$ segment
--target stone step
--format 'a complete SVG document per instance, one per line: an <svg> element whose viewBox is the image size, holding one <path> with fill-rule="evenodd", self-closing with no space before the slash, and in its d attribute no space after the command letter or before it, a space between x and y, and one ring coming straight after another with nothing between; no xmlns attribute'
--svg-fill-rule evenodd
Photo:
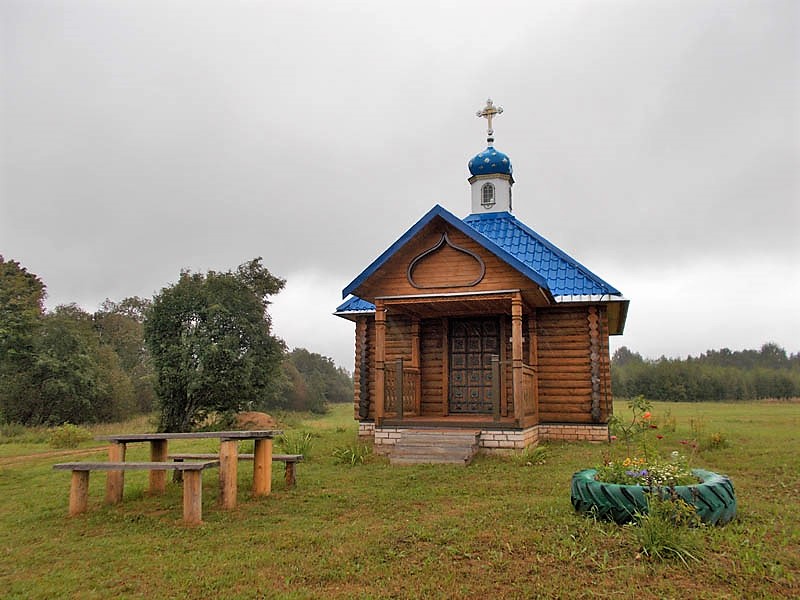
<svg viewBox="0 0 800 600"><path fill-rule="evenodd" d="M403 431L389 454L390 464L452 464L464 466L468 465L478 449L480 431L474 430L432 430L417 429Z"/></svg>
<svg viewBox="0 0 800 600"><path fill-rule="evenodd" d="M390 457L390 465L408 465L431 464L444 464L460 466L467 466L471 461L466 460L444 459L442 458L428 457L410 458L402 457Z"/></svg>
<svg viewBox="0 0 800 600"><path fill-rule="evenodd" d="M455 455L468 456L474 453L474 449L470 447L465 447L461 446L455 447L427 446L418 446L396 445L392 453L395 455L442 455L440 456Z"/></svg>

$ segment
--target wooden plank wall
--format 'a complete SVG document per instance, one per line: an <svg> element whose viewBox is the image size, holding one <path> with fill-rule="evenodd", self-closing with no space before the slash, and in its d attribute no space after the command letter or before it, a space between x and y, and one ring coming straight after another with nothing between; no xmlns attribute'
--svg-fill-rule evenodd
<svg viewBox="0 0 800 600"><path fill-rule="evenodd" d="M539 361L539 408L540 422L574 423L592 423L592 380L591 347L589 323L589 312L587 307L549 309L537 311L537 330ZM600 411L599 422L606 422L610 413L610 379L608 353L608 327L607 314L604 309L598 309L601 324L599 365L601 376Z"/></svg>
<svg viewBox="0 0 800 600"><path fill-rule="evenodd" d="M469 256L445 246L425 257L415 266L414 277L419 278L418 285L423 285L424 293L471 292L489 292L505 289L524 289L532 287L530 280L470 238L442 222L438 222L434 225L430 225L402 248L377 272L367 279L357 291L361 297L419 294L421 289L413 287L407 276L408 265L419 255L435 246L441 239L442 231L447 231L452 243L481 257L485 264L485 275L477 285L465 287L479 272L476 261Z"/></svg>
<svg viewBox="0 0 800 600"><path fill-rule="evenodd" d="M439 416L443 414L446 399L443 398L443 352L444 336L442 319L426 319L421 322L420 339L421 350L420 355L420 362L422 374L421 389L422 387L421 410L422 415Z"/></svg>

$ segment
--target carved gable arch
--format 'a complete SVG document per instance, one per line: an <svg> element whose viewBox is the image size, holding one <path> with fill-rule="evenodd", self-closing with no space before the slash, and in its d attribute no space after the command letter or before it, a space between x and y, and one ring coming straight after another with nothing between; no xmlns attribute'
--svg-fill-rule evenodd
<svg viewBox="0 0 800 600"><path fill-rule="evenodd" d="M412 286L418 289L473 287L482 281L486 271L486 266L482 258L473 252L454 244L449 238L447 233L443 232L438 242L412 259L407 267L407 279Z"/></svg>

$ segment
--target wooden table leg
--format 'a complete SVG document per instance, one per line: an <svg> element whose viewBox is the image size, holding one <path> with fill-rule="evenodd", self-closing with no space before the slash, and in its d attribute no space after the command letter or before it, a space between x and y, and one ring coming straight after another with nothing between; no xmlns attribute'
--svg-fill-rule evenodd
<svg viewBox="0 0 800 600"><path fill-rule="evenodd" d="M232 509L236 507L237 497L238 471L238 441L234 440L222 440L220 444L220 465L219 469L220 481L220 494L222 507L226 509Z"/></svg>
<svg viewBox="0 0 800 600"><path fill-rule="evenodd" d="M153 470L149 472L149 492L152 494L163 494L166 489L167 472L162 470ZM150 440L150 460L153 462L165 462L168 458L168 442L165 438L164 440Z"/></svg>
<svg viewBox="0 0 800 600"><path fill-rule="evenodd" d="M265 496L271 494L272 445L273 447L273 442L271 438L265 439L256 439L254 443L254 462L253 485L253 496Z"/></svg>
<svg viewBox="0 0 800 600"><path fill-rule="evenodd" d="M183 478L183 520L188 524L198 524L202 522L202 470L186 471Z"/></svg>
<svg viewBox="0 0 800 600"><path fill-rule="evenodd" d="M89 471L74 471L72 473L69 504L69 516L74 516L86 511L88 504L88 499Z"/></svg>
<svg viewBox="0 0 800 600"><path fill-rule="evenodd" d="M123 497L124 479L124 471L108 471L107 476L105 501L109 504L115 504L121 502ZM126 447L126 443L119 443L113 442L109 445L108 456L109 462L125 462Z"/></svg>
<svg viewBox="0 0 800 600"><path fill-rule="evenodd" d="M287 489L294 487L296 483L295 474L295 462L287 462L285 465L285 485Z"/></svg>

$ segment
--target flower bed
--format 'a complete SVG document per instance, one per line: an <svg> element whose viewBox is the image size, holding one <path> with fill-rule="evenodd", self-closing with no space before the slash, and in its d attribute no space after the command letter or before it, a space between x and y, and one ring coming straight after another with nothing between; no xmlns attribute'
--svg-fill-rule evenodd
<svg viewBox="0 0 800 600"><path fill-rule="evenodd" d="M611 437L612 448L600 467L579 471L573 475L571 485L571 501L577 512L594 514L597 518L613 520L618 523L625 523L648 513L650 501L654 498L674 502L676 507L683 506L694 512L699 520L708 524L726 524L736 515L736 501L733 485L728 477L704 470L690 468L688 459L675 449L666 460L660 456L658 445L663 446L664 435L654 432L660 428L650 411L650 403L640 396L628 403L633 417L627 423L613 417L609 425L615 434ZM626 447L625 458L612 459L610 455L619 438ZM637 456L631 456L634 443L638 448Z"/></svg>
<svg viewBox="0 0 800 600"><path fill-rule="evenodd" d="M722 525L730 521L736 515L736 500L733 485L728 477L700 469L693 469L692 474L698 480L696 484L659 487L635 484L617 484L597 481L597 469L586 469L573 474L571 486L571 499L573 507L580 513L589 513L601 519L612 520L620 524L632 521L637 514L646 514L648 510L648 494L655 494L666 499L677 497L693 507L701 521L708 524Z"/></svg>

